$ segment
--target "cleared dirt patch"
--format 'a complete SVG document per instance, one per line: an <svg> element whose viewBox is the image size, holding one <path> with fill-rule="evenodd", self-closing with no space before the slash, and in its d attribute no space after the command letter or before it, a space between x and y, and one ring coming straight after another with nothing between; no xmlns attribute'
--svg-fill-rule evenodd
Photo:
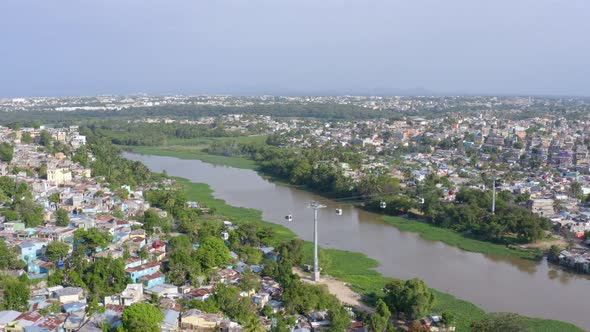
<svg viewBox="0 0 590 332"><path fill-rule="evenodd" d="M361 295L355 292L343 282L328 276L322 276L319 283L315 283L311 278L310 274L304 272L298 268L293 268L293 273L301 277L301 281L322 285L326 285L330 293L334 295L344 304L352 307L357 310L369 313L374 313L375 309L364 304L361 300Z"/></svg>

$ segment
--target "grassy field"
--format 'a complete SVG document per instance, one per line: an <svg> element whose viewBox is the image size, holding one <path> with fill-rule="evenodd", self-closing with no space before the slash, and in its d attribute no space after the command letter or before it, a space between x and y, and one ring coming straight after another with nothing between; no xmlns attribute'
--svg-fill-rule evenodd
<svg viewBox="0 0 590 332"><path fill-rule="evenodd" d="M378 266L378 262L361 253L331 249L327 249L326 253L332 262L325 272L334 277L350 284L355 291L368 296L381 293L384 286L390 279L383 276L373 269ZM296 237L295 233L283 226L263 221L261 211L254 209L230 206L223 200L214 198L212 190L207 184L195 183L179 178L179 182L183 184L188 199L197 201L206 206L213 209L220 214L235 222L256 222L272 228L276 234L276 241L278 242L292 239ZM451 295L435 290L437 296L434 311L438 313L447 310L453 311L457 318L457 331L469 331L469 325L471 321L479 319L486 313L472 303L458 299ZM528 319L531 331L583 331L572 324L558 321L533 318ZM312 243L306 242L306 250L310 250Z"/></svg>
<svg viewBox="0 0 590 332"><path fill-rule="evenodd" d="M524 250L512 249L504 245L469 238L454 231L449 229L443 228L413 219L391 216L386 216L382 218L388 223L403 231L415 232L420 234L425 239L436 241L440 241L449 245L454 246L466 251L474 252L498 256L522 258L525 259L540 259L542 255L541 251L531 250L532 251Z"/></svg>
<svg viewBox="0 0 590 332"><path fill-rule="evenodd" d="M202 151L203 147L178 145L173 145L171 146L161 146L157 147L147 146L122 146L123 149L136 153L143 154L175 157L181 159L195 159L216 165L223 165L237 168L257 170L257 166L254 161L246 158L236 157L229 157L207 154L206 152Z"/></svg>
<svg viewBox="0 0 590 332"><path fill-rule="evenodd" d="M240 143L264 143L266 139L267 135L256 135L254 136L224 137L206 137L190 139L171 139L167 141L166 145L162 146L119 146L123 149L137 153L144 154L175 157L182 159L196 159L205 162L217 165L223 165L236 168L257 170L257 166L255 162L249 159L241 157L228 157L215 155L211 155L203 151L209 144L215 141L234 141Z"/></svg>
<svg viewBox="0 0 590 332"><path fill-rule="evenodd" d="M168 139L165 146L180 146L178 145L187 146L206 146L215 141L221 142L228 141L234 141L238 143L265 143L267 135L255 135L251 136L225 137L201 137L190 139Z"/></svg>

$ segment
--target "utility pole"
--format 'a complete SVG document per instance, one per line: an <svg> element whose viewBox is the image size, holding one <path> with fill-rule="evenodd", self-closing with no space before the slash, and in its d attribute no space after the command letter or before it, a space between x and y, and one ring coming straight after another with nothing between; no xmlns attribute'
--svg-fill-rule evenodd
<svg viewBox="0 0 590 332"><path fill-rule="evenodd" d="M493 178L493 183L492 188L493 186L492 206L492 215L496 214L495 213L495 207L496 189L496 176L494 173Z"/></svg>
<svg viewBox="0 0 590 332"><path fill-rule="evenodd" d="M314 261L313 282L320 282L320 275L318 257L318 210L327 207L315 201L310 203L308 207L314 209Z"/></svg>

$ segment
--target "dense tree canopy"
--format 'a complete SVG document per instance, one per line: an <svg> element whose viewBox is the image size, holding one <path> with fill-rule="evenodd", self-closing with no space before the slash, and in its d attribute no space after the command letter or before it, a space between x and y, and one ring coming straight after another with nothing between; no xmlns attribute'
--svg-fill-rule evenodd
<svg viewBox="0 0 590 332"><path fill-rule="evenodd" d="M3 238L0 238L0 270L11 269L19 269L24 267L24 263L18 258L16 252L13 248L9 248Z"/></svg>
<svg viewBox="0 0 590 332"><path fill-rule="evenodd" d="M93 176L104 176L107 182L114 187L119 187L122 185L128 185L133 186L140 184L149 183L153 178L152 174L148 168L140 162L127 160L121 156L121 151L108 139L98 137L88 130L80 133L87 135L88 145L95 158L94 162L89 163L92 170ZM82 155L83 150L79 150L77 154L76 160L87 161L87 155Z"/></svg>
<svg viewBox="0 0 590 332"><path fill-rule="evenodd" d="M258 313L257 313L254 305L248 297L240 297L239 294L240 290L236 287L223 285L218 287L214 298L220 310L227 314L231 319L236 321L241 324L249 324L256 328L259 325L258 320Z"/></svg>
<svg viewBox="0 0 590 332"><path fill-rule="evenodd" d="M0 161L11 163L13 157L14 147L8 143L5 142L0 144Z"/></svg>
<svg viewBox="0 0 590 332"><path fill-rule="evenodd" d="M208 237L204 240L203 240L199 247L196 251L196 257L199 262L203 268L208 269L226 264L230 261L229 249L221 239L216 237Z"/></svg>
<svg viewBox="0 0 590 332"><path fill-rule="evenodd" d="M42 130L38 138L38 143L43 146L47 148L51 146L53 139L50 133L46 130Z"/></svg>
<svg viewBox="0 0 590 332"><path fill-rule="evenodd" d="M430 313L434 302L435 296L433 291L420 279L412 279L408 280L393 280L385 286L385 293L386 291L385 302L391 311L404 313L409 319L418 319L425 315Z"/></svg>
<svg viewBox="0 0 590 332"><path fill-rule="evenodd" d="M82 287L88 290L91 299L102 299L107 296L119 293L124 290L126 285L132 281L125 272L125 263L122 258L115 259L108 257L101 257L90 263L84 260L78 260L79 250L75 250L72 254L65 269L57 270L48 277L48 282L50 286L58 285Z"/></svg>
<svg viewBox="0 0 590 332"><path fill-rule="evenodd" d="M198 278L202 272L200 263L197 258L197 257L189 236L183 234L172 238L168 244L168 261L166 273L168 282L178 285L183 285L188 281L194 285L199 285Z"/></svg>
<svg viewBox="0 0 590 332"><path fill-rule="evenodd" d="M74 232L74 240L75 246L81 247L86 251L93 251L99 248L103 248L107 246L112 240L112 235L106 232L102 232L96 228L91 228L87 230L80 228Z"/></svg>
<svg viewBox="0 0 590 332"><path fill-rule="evenodd" d="M160 331L160 324L164 319L162 312L156 307L148 303L136 303L124 309L122 317L122 326L124 332L156 332Z"/></svg>
<svg viewBox="0 0 590 332"><path fill-rule="evenodd" d="M59 259L66 257L69 251L69 245L65 243L57 241L51 241L47 246L45 250L45 256L47 260L53 262Z"/></svg>
<svg viewBox="0 0 590 332"><path fill-rule="evenodd" d="M162 232L167 233L171 231L171 225L168 219L160 217L156 211L152 209L147 209L138 221L142 223L144 229L148 235L152 235L155 228L159 228Z"/></svg>
<svg viewBox="0 0 590 332"><path fill-rule="evenodd" d="M68 226L70 221L68 213L65 209L61 208L59 208L56 212L56 226L59 226L64 227Z"/></svg>
<svg viewBox="0 0 590 332"><path fill-rule="evenodd" d="M496 199L496 210L494 215L491 211L491 193L471 188L463 188L457 193L455 203L442 203L437 192L431 188L419 188L419 193L424 197L424 203L420 207L424 214L439 226L451 228L459 232L467 232L489 241L503 243L506 236L511 233L516 235L520 241L525 243L532 242L542 239L545 235L545 230L550 230L550 221L533 213L527 209L517 204L518 197L506 191L498 192Z"/></svg>
<svg viewBox="0 0 590 332"><path fill-rule="evenodd" d="M3 289L4 294L0 303L0 310L7 310L26 311L29 305L28 303L30 296L30 291L27 283L19 280L13 277L7 276L0 276L0 289Z"/></svg>
<svg viewBox="0 0 590 332"><path fill-rule="evenodd" d="M21 142L25 144L29 144L33 142L33 139L30 133L29 132L25 132L22 134L21 141Z"/></svg>
<svg viewBox="0 0 590 332"><path fill-rule="evenodd" d="M27 197L25 199L15 200L14 209L18 214L21 220L25 223L26 227L35 227L40 226L43 222L43 207L37 204L32 200Z"/></svg>
<svg viewBox="0 0 590 332"><path fill-rule="evenodd" d="M390 316L391 318L391 313L389 309L383 300L379 299L376 305L376 312L370 316L367 327L370 332L383 332L387 326Z"/></svg>

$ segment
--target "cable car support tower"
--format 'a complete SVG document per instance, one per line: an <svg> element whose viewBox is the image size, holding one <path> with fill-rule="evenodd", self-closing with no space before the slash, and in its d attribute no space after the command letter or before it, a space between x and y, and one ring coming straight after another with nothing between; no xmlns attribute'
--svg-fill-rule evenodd
<svg viewBox="0 0 590 332"><path fill-rule="evenodd" d="M320 275L318 257L318 210L326 207L327 206L315 201L310 203L308 207L314 210L314 234L313 232L314 238L314 259L313 282L320 282Z"/></svg>

